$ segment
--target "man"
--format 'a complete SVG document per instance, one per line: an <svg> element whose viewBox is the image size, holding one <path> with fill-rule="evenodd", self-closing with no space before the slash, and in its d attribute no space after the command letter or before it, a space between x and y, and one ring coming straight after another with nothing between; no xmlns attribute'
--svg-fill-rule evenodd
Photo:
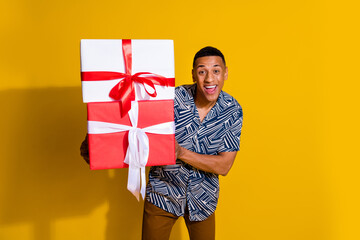
<svg viewBox="0 0 360 240"><path fill-rule="evenodd" d="M228 76L228 71L223 54L218 49L211 47L205 47L195 54L193 65L192 76L195 84L177 87L174 105L176 131L175 136L177 141L176 146L177 161L175 165L151 167L143 217L143 240L155 240L169 239L172 227L179 216L184 216L191 240L204 239L208 240L215 239L215 211L219 194L219 184L218 175L226 175L232 166L239 147L242 122L242 109L235 99L228 94L222 91L224 83Z"/></svg>
<svg viewBox="0 0 360 240"><path fill-rule="evenodd" d="M175 165L152 167L149 174L149 179L144 207L142 240L161 240L169 239L172 227L178 218L183 215L191 240L204 239L208 240L215 239L215 211L219 195L219 182L218 175L226 175L232 166L239 147L242 122L242 109L235 99L228 94L222 91L224 83L228 76L228 71L223 54L218 49L211 47L205 47L195 54L193 65L192 75L194 84L176 87L174 100L176 151L177 160ZM82 146L82 156L87 159L87 148L85 139Z"/></svg>

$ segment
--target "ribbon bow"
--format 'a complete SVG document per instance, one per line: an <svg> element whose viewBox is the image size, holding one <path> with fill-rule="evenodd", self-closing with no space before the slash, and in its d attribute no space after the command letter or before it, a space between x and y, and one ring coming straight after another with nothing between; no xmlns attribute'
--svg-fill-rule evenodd
<svg viewBox="0 0 360 240"><path fill-rule="evenodd" d="M128 146L124 162L129 165L128 180L127 188L139 201L140 192L144 200L145 196L146 178L145 171L145 167L147 163L149 155L149 140L145 132L156 134L175 134L175 127L174 122L167 122L147 127L142 129L137 127L138 119L138 102L134 101L131 104L131 109L128 113L132 126L96 121L88 121L88 133L93 134L102 134L126 131L129 131L128 138L129 145Z"/></svg>

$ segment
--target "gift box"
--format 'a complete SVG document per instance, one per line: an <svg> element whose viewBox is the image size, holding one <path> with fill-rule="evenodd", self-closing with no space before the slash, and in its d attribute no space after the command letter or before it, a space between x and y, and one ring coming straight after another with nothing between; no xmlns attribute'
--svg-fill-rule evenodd
<svg viewBox="0 0 360 240"><path fill-rule="evenodd" d="M117 100L122 100L123 115L130 109L130 102L134 100L155 100L174 99L174 88L175 84L174 73L174 55L173 40L99 40L91 39L89 40L81 40L81 60L82 82L83 100L85 103L92 102L109 102Z"/></svg>
<svg viewBox="0 0 360 240"><path fill-rule="evenodd" d="M123 162L128 151L129 143L129 128L143 129L148 138L149 154L146 166L165 165L175 164L174 109L174 105L173 100L160 100L158 101L139 101L138 106L137 127L131 122L130 117L133 109L125 116L121 118L121 107L119 102L97 103L88 103L88 128L89 132L88 137L89 145L90 169L102 169L125 168L129 165ZM169 123L161 133L155 133L150 127L155 127ZM93 122L97 122L94 128Z"/></svg>
<svg viewBox="0 0 360 240"><path fill-rule="evenodd" d="M90 164L91 169L101 169L129 167L128 180L127 189L139 200L140 192L144 199L146 185L145 166L164 165L175 164L175 144L174 105L173 100L161 100L157 101L133 101L131 109L123 118L121 115L121 106L120 102L97 103L88 103L88 133Z"/></svg>
<svg viewBox="0 0 360 240"><path fill-rule="evenodd" d="M83 101L88 104L88 132L90 164L90 169L108 169L129 167L128 182L128 188L139 200L139 192L145 197L145 166L164 165L175 164L175 133L173 105L175 80L174 75L174 69L173 40L132 40L124 39L122 40L81 40L81 70Z"/></svg>

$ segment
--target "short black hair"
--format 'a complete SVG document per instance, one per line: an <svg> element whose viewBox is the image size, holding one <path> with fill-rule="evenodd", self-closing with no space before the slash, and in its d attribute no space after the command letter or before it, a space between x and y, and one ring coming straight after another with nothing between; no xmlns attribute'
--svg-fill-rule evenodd
<svg viewBox="0 0 360 240"><path fill-rule="evenodd" d="M221 57L225 66L226 66L226 64L224 56L221 51L216 48L209 46L208 46L201 49L195 54L193 62L193 67L195 67L195 62L197 58L208 56L217 56Z"/></svg>

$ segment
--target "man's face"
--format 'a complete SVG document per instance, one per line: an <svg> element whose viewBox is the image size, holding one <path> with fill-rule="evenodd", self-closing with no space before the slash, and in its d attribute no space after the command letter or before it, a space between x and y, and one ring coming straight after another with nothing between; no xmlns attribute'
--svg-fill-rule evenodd
<svg viewBox="0 0 360 240"><path fill-rule="evenodd" d="M228 71L224 64L221 57L217 56L208 56L202 57L196 59L194 67L192 71L193 80L197 85L196 96L195 100L197 104L205 104L216 103L218 97L223 87L224 83L228 76Z"/></svg>

